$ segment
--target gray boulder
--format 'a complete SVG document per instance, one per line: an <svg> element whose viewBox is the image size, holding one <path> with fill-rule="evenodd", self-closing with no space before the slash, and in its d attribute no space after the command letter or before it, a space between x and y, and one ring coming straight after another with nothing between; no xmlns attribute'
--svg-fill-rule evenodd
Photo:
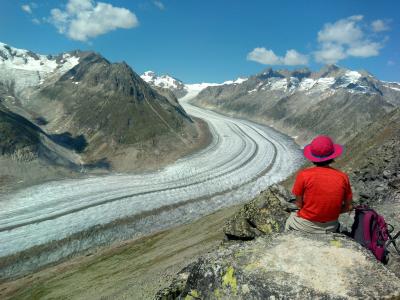
<svg viewBox="0 0 400 300"><path fill-rule="evenodd" d="M221 247L190 265L179 274L179 285L174 285L161 291L156 295L156 299L332 299L360 299L395 298L400 297L400 279L388 270L360 245L344 236L332 234L308 236L294 233L284 233L260 237L253 241L232 244L228 247Z"/></svg>
<svg viewBox="0 0 400 300"><path fill-rule="evenodd" d="M291 204L288 202L290 198L289 192L279 185L273 185L246 204L231 218L227 221L223 229L224 232L228 240L251 240L260 235L269 234L276 232L283 232L286 220L289 214L288 211Z"/></svg>

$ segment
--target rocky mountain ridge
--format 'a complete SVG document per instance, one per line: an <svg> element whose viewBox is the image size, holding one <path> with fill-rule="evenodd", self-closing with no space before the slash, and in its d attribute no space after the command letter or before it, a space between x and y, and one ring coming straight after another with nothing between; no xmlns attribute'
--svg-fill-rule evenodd
<svg viewBox="0 0 400 300"><path fill-rule="evenodd" d="M345 89L351 93L386 94L388 89L395 91L399 91L400 84L395 82L386 82L380 81L367 71L357 71L344 68L334 65L326 65L321 70L314 72L307 68L297 69L292 71L284 69L279 70L275 70L271 68L266 69L260 73L248 78L240 78L234 81L227 81L219 85L225 88L232 85L241 89L245 89L248 94L252 94L257 92L269 90L281 91L287 96L299 92L306 92L310 94L323 91L330 92L341 89Z"/></svg>
<svg viewBox="0 0 400 300"><path fill-rule="evenodd" d="M333 135L339 142L345 142L352 138L365 126L382 117L388 112L400 105L400 92L396 83L389 83L380 81L367 72L350 70L333 65L327 65L318 72L312 72L307 68L292 71L268 69L247 79L239 84L227 84L204 88L193 101L198 105L230 115L246 118L269 125L289 135L294 136L299 144L304 144L317 134L323 133Z"/></svg>

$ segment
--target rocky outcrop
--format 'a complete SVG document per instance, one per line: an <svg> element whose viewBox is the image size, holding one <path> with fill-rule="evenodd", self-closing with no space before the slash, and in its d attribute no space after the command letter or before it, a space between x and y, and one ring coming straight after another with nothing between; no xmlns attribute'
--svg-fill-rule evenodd
<svg viewBox="0 0 400 300"><path fill-rule="evenodd" d="M279 185L273 185L241 208L224 226L223 230L229 243L222 243L220 247L182 270L173 280L170 286L158 292L155 299L308 299L313 298L332 299L391 298L400 297L399 260L393 255L388 266L384 266L366 249L353 240L342 234L307 235L298 233L283 232L286 219L293 206L289 201L291 197L288 191ZM347 220L351 226L352 219L346 213Z"/></svg>
<svg viewBox="0 0 400 300"><path fill-rule="evenodd" d="M251 240L258 236L269 234L276 232L283 232L284 228L285 222L289 214L288 212L293 205L294 204L289 203L290 195L286 189L279 185L274 185L262 192L255 198L243 206L233 217L228 220L223 229L224 232L228 240Z"/></svg>
<svg viewBox="0 0 400 300"><path fill-rule="evenodd" d="M370 253L357 243L345 237L333 234L323 235L311 235L307 236L294 233L285 233L261 237L254 241L238 243L227 247L222 247L202 258L181 271L174 283L169 288L162 290L157 294L156 299L316 299L392 298L400 297L400 280L373 257Z"/></svg>

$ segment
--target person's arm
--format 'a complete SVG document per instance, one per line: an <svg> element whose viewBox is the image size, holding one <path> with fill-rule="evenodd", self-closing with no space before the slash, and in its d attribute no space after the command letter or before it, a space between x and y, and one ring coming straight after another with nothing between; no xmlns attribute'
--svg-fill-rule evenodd
<svg viewBox="0 0 400 300"><path fill-rule="evenodd" d="M292 189L292 195L293 193L296 197L296 201L295 203L296 205L300 210L303 206L303 201L304 185L304 181L301 172L299 172L296 177L296 179L294 185Z"/></svg>
<svg viewBox="0 0 400 300"><path fill-rule="evenodd" d="M296 196L296 201L295 203L298 208L301 209L303 205L303 196Z"/></svg>
<svg viewBox="0 0 400 300"><path fill-rule="evenodd" d="M353 208L352 203L352 191L350 183L348 176L346 176L346 190L340 213L351 212Z"/></svg>
<svg viewBox="0 0 400 300"><path fill-rule="evenodd" d="M343 201L340 213L344 213L349 212L353 210L352 199L348 200Z"/></svg>

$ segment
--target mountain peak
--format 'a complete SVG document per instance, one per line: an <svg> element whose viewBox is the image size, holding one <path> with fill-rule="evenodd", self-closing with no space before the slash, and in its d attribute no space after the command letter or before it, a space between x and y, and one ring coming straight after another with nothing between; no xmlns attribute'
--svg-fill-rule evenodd
<svg viewBox="0 0 400 300"><path fill-rule="evenodd" d="M35 53L29 50L15 48L0 42L0 81L13 82L13 92L20 93L24 88L41 85L47 78L55 76L61 76L66 72L78 64L81 59L88 53L86 52L73 51L56 55L44 55Z"/></svg>
<svg viewBox="0 0 400 300"><path fill-rule="evenodd" d="M145 75L152 76L156 76L156 73L154 71L148 70L150 71L146 71L142 74Z"/></svg>
<svg viewBox="0 0 400 300"><path fill-rule="evenodd" d="M179 98L183 96L187 93L187 91L183 82L167 74L161 75L161 76L157 74L153 71L145 71L141 76L142 79L152 86L156 88L164 88L169 89Z"/></svg>
<svg viewBox="0 0 400 300"><path fill-rule="evenodd" d="M315 77L319 78L324 77L336 77L348 71L348 69L340 67L335 64L326 64L328 65L324 65L319 71L315 73Z"/></svg>

